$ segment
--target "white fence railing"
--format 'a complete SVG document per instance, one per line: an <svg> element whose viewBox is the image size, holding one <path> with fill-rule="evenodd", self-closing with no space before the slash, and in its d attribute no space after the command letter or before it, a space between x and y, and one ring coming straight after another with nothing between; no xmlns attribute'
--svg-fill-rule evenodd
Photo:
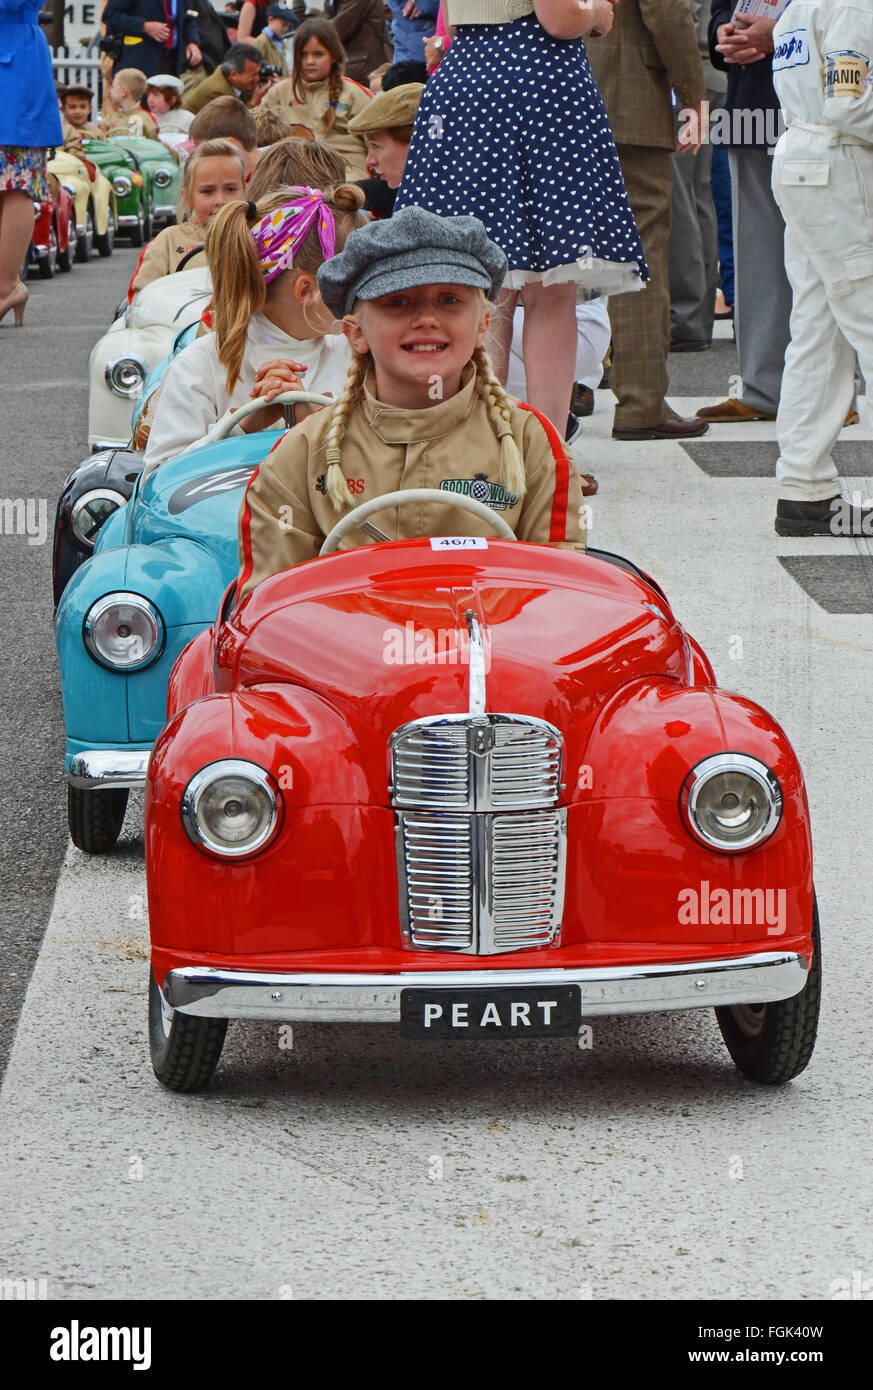
<svg viewBox="0 0 873 1390"><path fill-rule="evenodd" d="M89 86L95 94L92 106L92 117L101 110L103 98L103 79L99 55L85 56L84 49L81 56L73 54L65 56L62 50L56 50L52 59L53 74L56 84L83 84Z"/></svg>

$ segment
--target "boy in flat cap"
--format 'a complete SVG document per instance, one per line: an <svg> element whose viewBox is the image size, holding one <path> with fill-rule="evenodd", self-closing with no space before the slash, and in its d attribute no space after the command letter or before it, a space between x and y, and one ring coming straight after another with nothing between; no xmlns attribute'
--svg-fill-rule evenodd
<svg viewBox="0 0 873 1390"><path fill-rule="evenodd" d="M94 92L84 84L69 84L59 89L59 96L65 149L78 154L82 153L82 143L84 139L103 139L103 134L99 127L90 120Z"/></svg>
<svg viewBox="0 0 873 1390"><path fill-rule="evenodd" d="M487 525L450 502L459 493L485 503L507 522L520 540L585 550L585 510L578 471L569 461L551 423L529 407L513 404L496 378L483 345L494 302L506 272L506 258L474 216L442 217L410 205L390 220L372 223L350 234L341 253L325 261L318 273L319 290L327 307L340 319L355 356L342 394L335 404L311 416L287 433L251 479L240 514L240 600L269 575L316 556L325 536L348 509L369 499L402 489L429 488L445 493L447 505L419 503L378 514L377 526L391 539L445 535L488 535ZM364 530L354 530L339 545L352 549L370 541Z"/></svg>

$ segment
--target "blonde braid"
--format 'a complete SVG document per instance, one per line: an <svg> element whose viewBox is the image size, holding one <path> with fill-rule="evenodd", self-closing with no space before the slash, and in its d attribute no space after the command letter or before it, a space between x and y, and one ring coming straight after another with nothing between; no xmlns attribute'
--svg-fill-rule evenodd
<svg viewBox="0 0 873 1390"><path fill-rule="evenodd" d="M474 350L472 358L475 367L477 389L488 410L490 419L500 444L499 469L499 480L502 485L520 498L526 494L526 478L523 459L514 438L512 427L512 402L494 372L489 355L482 346Z"/></svg>
<svg viewBox="0 0 873 1390"><path fill-rule="evenodd" d="M342 443L351 411L357 405L366 372L372 364L371 353L355 354L349 368L342 394L332 408L332 417L325 439L325 456L327 465L326 480L326 494L336 510L341 511L354 502L346 482L342 467L341 456Z"/></svg>

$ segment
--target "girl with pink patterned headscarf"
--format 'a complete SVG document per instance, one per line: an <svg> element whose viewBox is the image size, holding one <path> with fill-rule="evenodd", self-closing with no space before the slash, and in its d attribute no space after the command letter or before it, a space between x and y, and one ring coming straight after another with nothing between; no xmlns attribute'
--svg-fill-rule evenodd
<svg viewBox="0 0 873 1390"><path fill-rule="evenodd" d="M348 235L360 222L361 191L355 186L341 185L329 191L306 187L280 189L257 204L238 201L225 205L209 227L205 248L214 290L212 321L214 332L197 339L174 358L166 372L146 448L145 463L147 471L191 446L208 442L242 404L258 397L266 406L241 422L243 432L273 428L282 422L282 407L269 404L284 390L305 390L334 396L342 390L351 354L344 336L330 332L334 318L321 301L316 276L319 266L341 250ZM303 405L297 409L300 418L316 407Z"/></svg>

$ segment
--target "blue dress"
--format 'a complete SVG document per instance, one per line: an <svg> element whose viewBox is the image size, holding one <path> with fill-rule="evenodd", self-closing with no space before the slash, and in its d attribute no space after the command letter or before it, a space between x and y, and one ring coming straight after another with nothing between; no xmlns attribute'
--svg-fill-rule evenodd
<svg viewBox="0 0 873 1390"><path fill-rule="evenodd" d="M409 156L395 208L416 204L440 215L474 214L484 223L489 235L507 254L510 270L504 285L515 290L532 280L548 284L574 279L585 290L613 294L641 288L648 274L603 101L591 73L583 39L564 41L553 39L532 14L506 24L458 26L448 52L425 87L413 131Z"/></svg>
<svg viewBox="0 0 873 1390"><path fill-rule="evenodd" d="M63 144L57 97L53 79L51 54L46 39L38 26L38 15L41 8L40 0L0 0L0 133L0 147L44 148Z"/></svg>

